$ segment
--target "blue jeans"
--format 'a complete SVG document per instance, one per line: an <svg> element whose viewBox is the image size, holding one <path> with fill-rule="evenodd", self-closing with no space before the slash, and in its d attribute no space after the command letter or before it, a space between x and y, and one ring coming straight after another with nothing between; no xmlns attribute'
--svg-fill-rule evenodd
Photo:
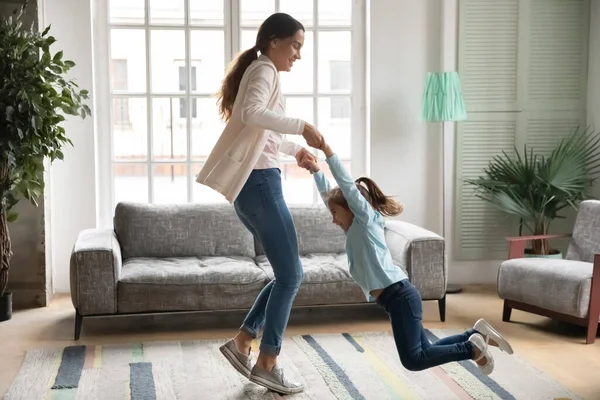
<svg viewBox="0 0 600 400"><path fill-rule="evenodd" d="M433 343L429 342L422 324L422 301L419 291L406 279L391 285L384 290L377 299L377 303L385 309L391 320L393 334L402 365L410 371L419 371L450 362L472 359L473 353L473 344L467 341L471 335L478 332L472 329L460 334L444 338Z"/></svg>
<svg viewBox="0 0 600 400"><path fill-rule="evenodd" d="M235 210L239 218L261 245L273 269L274 279L263 288L246 317L240 329L255 338L264 329L260 349L264 354L274 356L280 353L283 335L288 322L293 302L303 279L303 270L300 260L296 233L292 218L283 196L280 170L275 168L260 170L253 170L234 203Z"/></svg>

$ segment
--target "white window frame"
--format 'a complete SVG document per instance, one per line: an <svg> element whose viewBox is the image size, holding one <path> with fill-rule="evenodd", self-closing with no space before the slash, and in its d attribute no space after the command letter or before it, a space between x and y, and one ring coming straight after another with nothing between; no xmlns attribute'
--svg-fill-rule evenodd
<svg viewBox="0 0 600 400"><path fill-rule="evenodd" d="M187 160L152 160L152 116L150 111L153 97L150 91L151 79L150 30L173 29L173 27L149 24L149 0L145 0L146 23L142 25L110 24L109 17L108 0L93 0L94 88L96 105L97 163L97 226L103 228L113 227L114 205L114 176L113 169L111 97L115 95L110 92L110 27L144 29L146 33L146 93L129 93L122 95L129 98L146 98L148 107L148 127L147 160L138 162L148 165L148 200L152 203L153 195L153 166L161 163L170 164L185 163L188 171L187 188L187 201L192 202L194 179L189 177L191 166L199 161L190 158L191 146L191 134L187 140ZM351 168L353 175L363 174L367 173L368 139L366 113L366 89L367 55L366 36L367 0L352 0L352 22L350 26L318 26L318 0L312 0L313 4L313 25L305 29L317 32L328 31L350 31L352 38L351 60L352 70L350 98L351 102ZM184 29L187 43L185 53L186 65L190 65L190 30L208 30L213 29L224 30L225 48L225 66L229 63L240 50L241 35L240 10L240 0L224 0L224 26L189 26L189 0L184 0L185 23L175 29ZM348 96L348 94L318 92L318 35L314 35L313 56L313 93L288 93L284 94L295 98L308 97L313 98L313 119L318 122L318 97ZM159 97L185 97L191 100L189 84L185 93L161 93ZM321 202L317 190L313 190L313 203ZM187 118L187 132L191 131L192 118ZM187 67L188 81L191 83L191 68ZM280 9L280 0L274 0L276 10ZM281 164L292 163L282 157ZM188 111L191 116L190 106L192 102L188 100ZM209 97L195 94L197 98Z"/></svg>

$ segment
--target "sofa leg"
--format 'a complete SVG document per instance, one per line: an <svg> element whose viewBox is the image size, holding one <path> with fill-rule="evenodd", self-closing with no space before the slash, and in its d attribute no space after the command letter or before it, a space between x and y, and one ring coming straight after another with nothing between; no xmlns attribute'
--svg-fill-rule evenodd
<svg viewBox="0 0 600 400"><path fill-rule="evenodd" d="M507 322L511 321L510 320L512 309L508 304L506 300L504 302L503 310L502 321Z"/></svg>
<svg viewBox="0 0 600 400"><path fill-rule="evenodd" d="M446 295L444 295L444 296L442 299L438 300L438 305L440 317L441 322L445 322L446 312Z"/></svg>
<svg viewBox="0 0 600 400"><path fill-rule="evenodd" d="M76 309L75 321L74 336L74 340L79 340L82 324L83 316L80 314L78 309Z"/></svg>
<svg viewBox="0 0 600 400"><path fill-rule="evenodd" d="M598 325L598 323L590 322L587 327L587 331L586 344L593 344L595 341Z"/></svg>

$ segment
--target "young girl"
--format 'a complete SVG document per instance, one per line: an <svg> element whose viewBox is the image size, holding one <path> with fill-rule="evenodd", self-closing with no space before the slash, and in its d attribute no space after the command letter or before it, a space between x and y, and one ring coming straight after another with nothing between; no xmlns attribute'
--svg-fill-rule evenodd
<svg viewBox="0 0 600 400"><path fill-rule="evenodd" d="M329 145L322 141L320 148L326 155L326 161L339 187L331 189L327 179L314 160L308 158L302 159L300 165L312 172L322 198L332 214L334 223L346 233L346 248L350 274L363 290L368 301L375 301L384 308L390 318L395 341L401 362L407 370L418 371L454 361L475 360L482 372L489 375L493 371L494 361L488 350L488 344L497 347L510 354L513 352L511 346L492 326L482 319L478 320L472 328L460 334L444 338L434 343L430 343L426 336L422 323L422 304L419 291L412 285L407 276L400 268L394 265L384 237L385 220L383 216L395 216L402 212L403 206L384 194L371 179L363 177L354 181L344 168L341 162Z"/></svg>

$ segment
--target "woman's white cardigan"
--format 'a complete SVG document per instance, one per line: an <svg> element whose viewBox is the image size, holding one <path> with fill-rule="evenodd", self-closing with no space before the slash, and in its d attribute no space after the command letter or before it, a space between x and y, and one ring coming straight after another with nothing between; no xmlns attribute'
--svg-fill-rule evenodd
<svg viewBox="0 0 600 400"><path fill-rule="evenodd" d="M273 111L278 105L280 93L280 86L278 72L274 65L268 57L262 55L251 64L243 75L233 108L231 117L197 177L196 182L206 185L220 193L231 203L235 200L259 158L269 137L268 130L285 134L302 134L304 127L304 122L299 119L284 117Z"/></svg>

